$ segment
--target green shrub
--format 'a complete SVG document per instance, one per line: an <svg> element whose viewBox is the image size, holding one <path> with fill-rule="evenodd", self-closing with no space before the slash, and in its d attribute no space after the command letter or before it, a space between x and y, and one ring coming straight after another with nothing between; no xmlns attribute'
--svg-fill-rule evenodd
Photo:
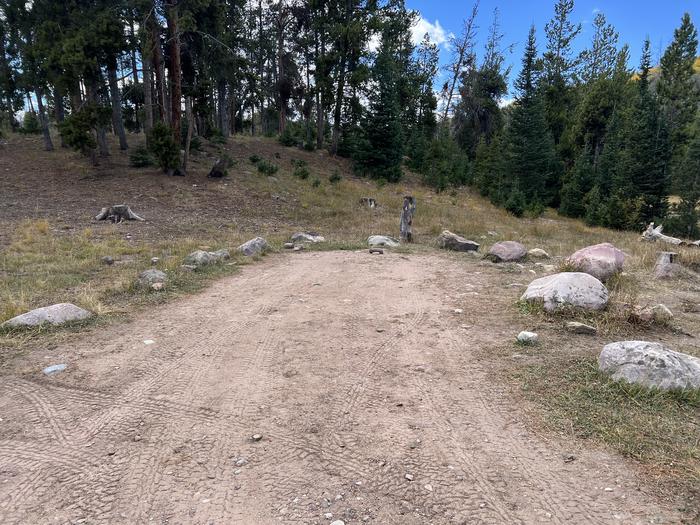
<svg viewBox="0 0 700 525"><path fill-rule="evenodd" d="M255 154L254 154L249 157L249 161L253 164L255 165L259 163L262 159L259 155Z"/></svg>
<svg viewBox="0 0 700 525"><path fill-rule="evenodd" d="M279 169L277 165L271 162L264 160L260 160L257 164L257 168L260 173L270 176L274 175Z"/></svg>
<svg viewBox="0 0 700 525"><path fill-rule="evenodd" d="M19 131L25 134L38 134L42 131L40 122L37 113L33 111L28 111L24 113L23 122L22 126Z"/></svg>
<svg viewBox="0 0 700 525"><path fill-rule="evenodd" d="M153 166L155 164L155 160L152 154L145 146L140 146L133 149L129 155L130 165L137 168Z"/></svg>
<svg viewBox="0 0 700 525"><path fill-rule="evenodd" d="M79 110L66 117L63 122L58 125L59 131L66 144L73 149L81 152L85 155L89 155L91 151L96 148L96 142L93 132L99 125L107 125L111 119L111 109L93 104L86 104Z"/></svg>
<svg viewBox="0 0 700 525"><path fill-rule="evenodd" d="M174 139L171 128L160 121L152 129L148 140L149 148L154 155L159 166L166 172L176 169L180 167L180 150L179 146Z"/></svg>
<svg viewBox="0 0 700 525"><path fill-rule="evenodd" d="M339 170L335 170L333 174L329 177L329 182L333 184L338 183L342 178L338 171Z"/></svg>
<svg viewBox="0 0 700 525"><path fill-rule="evenodd" d="M304 167L308 164L307 163L305 160L301 159L291 159L290 161L292 165L296 168Z"/></svg>
<svg viewBox="0 0 700 525"><path fill-rule="evenodd" d="M309 171L306 167L302 166L300 166L294 169L293 175L303 180L307 179L310 175Z"/></svg>
<svg viewBox="0 0 700 525"><path fill-rule="evenodd" d="M224 136L218 129L214 129L208 137L207 137L210 142L214 144L218 144L221 145L226 144L227 140Z"/></svg>
<svg viewBox="0 0 700 525"><path fill-rule="evenodd" d="M315 188L317 188L321 186L321 180L317 177L313 180L312 185L312 187Z"/></svg>

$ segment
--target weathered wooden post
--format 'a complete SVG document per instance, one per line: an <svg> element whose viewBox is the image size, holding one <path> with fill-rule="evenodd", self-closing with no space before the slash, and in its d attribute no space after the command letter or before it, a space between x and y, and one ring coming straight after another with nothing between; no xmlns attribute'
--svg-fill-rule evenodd
<svg viewBox="0 0 700 525"><path fill-rule="evenodd" d="M414 196L405 196L404 199L400 223L400 239L405 242L412 242L412 221L416 208L416 202Z"/></svg>

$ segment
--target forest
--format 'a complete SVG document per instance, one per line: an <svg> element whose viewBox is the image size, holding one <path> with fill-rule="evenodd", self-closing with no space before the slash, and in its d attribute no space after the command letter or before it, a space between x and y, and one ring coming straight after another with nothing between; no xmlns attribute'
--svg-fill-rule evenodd
<svg viewBox="0 0 700 525"><path fill-rule="evenodd" d="M577 46L583 27L572 20L574 0L557 0L544 30L545 42L537 42L535 27L523 27L523 35L507 35L507 41L527 38L518 72L506 67L509 47L499 25L499 11L486 14L491 20L485 34L486 46L479 46L479 1L466 13L461 33L451 37L449 64L440 66L438 47L427 36L416 46L410 36L419 14L407 8L403 0L43 0L0 0L0 133L42 133L44 148L71 147L96 164L109 155L111 142L126 151L135 133L145 133L147 147L131 147L133 165L156 163L170 175L186 175L188 155L206 140L222 143L233 133L276 137L282 144L350 158L358 174L386 182L398 182L407 168L439 191L466 184L516 216L537 216L550 206L566 216L583 218L590 225L639 230L652 221L663 222L667 232L697 239L700 198L700 128L697 31L689 15L683 15L658 64L654 64L648 38L639 64L631 64L629 48L601 11L595 16L591 41ZM514 100L506 104L511 74L514 79Z"/></svg>

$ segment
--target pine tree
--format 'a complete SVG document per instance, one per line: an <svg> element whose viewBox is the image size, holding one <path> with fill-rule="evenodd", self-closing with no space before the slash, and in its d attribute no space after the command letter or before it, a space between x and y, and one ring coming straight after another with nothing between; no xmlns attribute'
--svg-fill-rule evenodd
<svg viewBox="0 0 700 525"><path fill-rule="evenodd" d="M612 25L608 23L604 14L599 12L596 15L593 22L594 29L593 36L590 48L583 51L580 56L581 67L580 78L584 84L589 84L602 78L609 78L614 72L618 51L617 52L618 33Z"/></svg>
<svg viewBox="0 0 700 525"><path fill-rule="evenodd" d="M674 160L679 161L683 156L697 109L699 100L697 87L693 76L694 72L693 65L696 58L698 43L698 34L687 12L682 19L680 27L674 31L674 40L668 47L661 59L661 73L658 84L658 95L663 107L664 115L670 138L671 155Z"/></svg>
<svg viewBox="0 0 700 525"><path fill-rule="evenodd" d="M553 141L547 125L544 103L539 89L536 67L537 54L534 25L530 30L526 47L522 62L522 69L515 83L517 94L515 105L512 111L511 120L506 139L507 171L524 195L528 206L539 204L549 205L553 201L558 190L552 180L556 172L556 154Z"/></svg>
<svg viewBox="0 0 700 525"><path fill-rule="evenodd" d="M677 170L676 175L681 201L676 210L678 216L668 225L675 225L668 230L692 239L700 238L700 229L698 225L699 216L698 209L700 205L700 117L697 117L692 132L692 136L683 158Z"/></svg>
<svg viewBox="0 0 700 525"><path fill-rule="evenodd" d="M637 84L637 93L629 121L628 142L631 191L642 199L643 203L640 217L643 222L657 221L665 215L667 207L669 146L667 131L663 122L658 101L649 85L649 72L651 65L650 43L648 38L645 42L641 62L641 70Z"/></svg>

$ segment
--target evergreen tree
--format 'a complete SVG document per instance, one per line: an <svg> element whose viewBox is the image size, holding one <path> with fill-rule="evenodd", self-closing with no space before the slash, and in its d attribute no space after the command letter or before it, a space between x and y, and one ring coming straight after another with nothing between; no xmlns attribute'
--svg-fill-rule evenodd
<svg viewBox="0 0 700 525"><path fill-rule="evenodd" d="M517 95L506 137L506 159L507 171L512 179L514 188L523 193L528 206L539 205L550 205L558 192L554 179L557 174L557 160L553 141L547 125L544 102L538 84L538 77L536 67L537 54L534 25L530 29L522 64L522 69L515 83Z"/></svg>
<svg viewBox="0 0 700 525"><path fill-rule="evenodd" d="M676 174L681 201L675 211L677 215L669 224L669 230L692 239L700 238L700 229L698 225L699 216L698 209L700 205L700 117L697 117L692 132L692 136Z"/></svg>
<svg viewBox="0 0 700 525"><path fill-rule="evenodd" d="M617 44L619 36L614 27L608 23L604 14L600 12L595 15L593 23L594 28L593 32L593 36L590 48L583 51L580 56L581 68L579 77L584 84L589 84L603 78L608 78L613 74L617 58Z"/></svg>

